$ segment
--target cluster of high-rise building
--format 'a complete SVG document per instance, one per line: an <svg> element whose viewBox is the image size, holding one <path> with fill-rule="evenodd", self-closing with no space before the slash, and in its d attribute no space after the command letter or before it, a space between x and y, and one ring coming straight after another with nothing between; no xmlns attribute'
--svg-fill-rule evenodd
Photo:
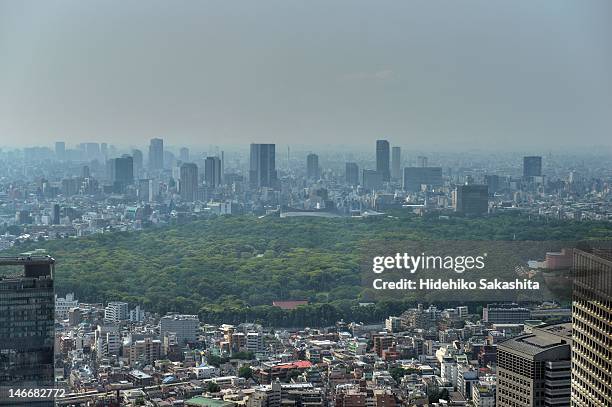
<svg viewBox="0 0 612 407"><path fill-rule="evenodd" d="M57 142L54 148L34 147L16 151L0 151L0 171L7 175L0 180L0 199L7 204L0 206L0 250L21 241L93 234L113 230L131 230L165 224L177 218L182 221L206 216L244 214L295 216L356 216L380 214L390 210L401 210L418 214L435 213L441 216L478 217L494 213L515 212L552 219L609 220L612 216L610 171L603 162L553 157L509 155L490 159L484 156L433 152L431 157L394 146L387 140L376 140L370 152L330 151L308 151L280 154L275 144L253 143L246 149L227 152L211 146L206 152L168 146L162 138L150 139L147 153L138 148L122 149L103 143L80 143L69 149L65 142Z"/></svg>

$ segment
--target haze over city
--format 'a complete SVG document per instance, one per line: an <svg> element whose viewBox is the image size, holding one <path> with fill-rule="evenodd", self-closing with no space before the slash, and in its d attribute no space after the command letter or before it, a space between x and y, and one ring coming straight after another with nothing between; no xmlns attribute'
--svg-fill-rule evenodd
<svg viewBox="0 0 612 407"><path fill-rule="evenodd" d="M612 93L610 3L605 1L575 2L558 1L493 3L486 1L428 3L422 2L318 2L268 1L237 5L225 2L58 2L1 1L0 6L0 146L50 145L59 139L73 145L86 140L126 145L145 145L151 137L165 137L177 145L246 144L254 141L309 145L323 144L369 146L375 138L388 138L400 145L422 148L530 150L544 148L610 147Z"/></svg>

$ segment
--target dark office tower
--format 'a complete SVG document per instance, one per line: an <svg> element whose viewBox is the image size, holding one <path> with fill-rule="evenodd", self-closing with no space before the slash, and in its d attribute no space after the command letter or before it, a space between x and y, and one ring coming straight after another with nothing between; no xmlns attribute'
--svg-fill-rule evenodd
<svg viewBox="0 0 612 407"><path fill-rule="evenodd" d="M542 156L527 156L523 158L523 177L538 177L542 175Z"/></svg>
<svg viewBox="0 0 612 407"><path fill-rule="evenodd" d="M250 149L250 158L249 181L251 188L260 188L265 187L272 188L276 186L277 174L275 167L275 144L251 144Z"/></svg>
<svg viewBox="0 0 612 407"><path fill-rule="evenodd" d="M60 213L61 209L59 204L55 204L53 205L52 218L52 223L56 225L59 225L60 223Z"/></svg>
<svg viewBox="0 0 612 407"><path fill-rule="evenodd" d="M104 159L108 158L109 152L108 144L104 142L100 144L100 151Z"/></svg>
<svg viewBox="0 0 612 407"><path fill-rule="evenodd" d="M150 140L148 163L150 170L159 170L163 169L164 163L164 158L163 139L158 138L154 138Z"/></svg>
<svg viewBox="0 0 612 407"><path fill-rule="evenodd" d="M9 387L14 389L37 388L54 385L54 300L53 277L55 260L49 256L35 252L13 257L0 257L0 266L7 266L6 273L0 272L3 276L0 280L0 313L2 320L0 324L0 386L5 390ZM13 266L23 266L24 270L22 275L14 275ZM0 405L8 401L0 396Z"/></svg>
<svg viewBox="0 0 612 407"><path fill-rule="evenodd" d="M189 162L190 156L190 152L188 148L184 147L180 149L179 153L179 157L180 161L185 162Z"/></svg>
<svg viewBox="0 0 612 407"><path fill-rule="evenodd" d="M205 162L205 169L204 178L207 186L214 188L218 187L221 183L221 159L217 157L206 157Z"/></svg>
<svg viewBox="0 0 612 407"><path fill-rule="evenodd" d="M497 374L496 407L525 407L570 406L570 378L572 334L571 324L567 323L534 328L531 334L523 335L500 343L497 347ZM587 404L593 406L596 404Z"/></svg>
<svg viewBox="0 0 612 407"><path fill-rule="evenodd" d="M319 158L318 155L314 154L308 154L307 157L307 178L311 180L319 180L320 176L319 162Z"/></svg>
<svg viewBox="0 0 612 407"><path fill-rule="evenodd" d="M388 140L376 140L376 171L380 172L382 177L382 181L386 182L390 181L390 146Z"/></svg>
<svg viewBox="0 0 612 407"><path fill-rule="evenodd" d="M488 185L460 185L456 187L455 194L455 211L466 216L470 216L475 217L484 215L488 213Z"/></svg>
<svg viewBox="0 0 612 407"><path fill-rule="evenodd" d="M65 160L66 156L66 153L65 142L59 141L60 142L55 142L55 151L56 159L61 161Z"/></svg>
<svg viewBox="0 0 612 407"><path fill-rule="evenodd" d="M591 249L589 251L575 250L574 255L572 327L574 333L572 351L571 405L578 407L600 407L612 405L612 360L611 356L612 342L612 254L611 250Z"/></svg>
<svg viewBox="0 0 612 407"><path fill-rule="evenodd" d="M84 178L90 178L90 167L86 165L81 167L81 177Z"/></svg>
<svg viewBox="0 0 612 407"><path fill-rule="evenodd" d="M133 184L134 179L133 166L133 157L125 155L119 158L110 159L111 180L113 184L113 188L114 192L120 193L124 192L127 186Z"/></svg>
<svg viewBox="0 0 612 407"><path fill-rule="evenodd" d="M380 171L363 169L362 174L362 180L361 185L365 188L369 190L373 191L377 190L381 188L383 184L382 174Z"/></svg>
<svg viewBox="0 0 612 407"><path fill-rule="evenodd" d="M489 194L492 196L497 192L500 190L500 177L497 175L485 175L485 183L488 187Z"/></svg>
<svg viewBox="0 0 612 407"><path fill-rule="evenodd" d="M404 167L403 182L403 190L410 192L416 192L421 191L423 185L435 188L443 186L442 171L442 167Z"/></svg>
<svg viewBox="0 0 612 407"><path fill-rule="evenodd" d="M401 180L402 176L401 169L401 147L392 147L391 154L391 175L392 179L397 180Z"/></svg>
<svg viewBox="0 0 612 407"><path fill-rule="evenodd" d="M357 164L353 162L347 162L345 168L345 179L347 184L353 186L359 185L359 168Z"/></svg>
<svg viewBox="0 0 612 407"><path fill-rule="evenodd" d="M183 163L180 168L180 182L179 187L180 195L184 201L191 202L197 200L198 184L198 168L196 164L192 163Z"/></svg>

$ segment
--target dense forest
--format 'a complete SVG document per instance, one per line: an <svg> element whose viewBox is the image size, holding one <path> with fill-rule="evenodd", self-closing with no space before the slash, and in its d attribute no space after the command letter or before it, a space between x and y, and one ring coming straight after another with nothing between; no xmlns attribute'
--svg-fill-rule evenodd
<svg viewBox="0 0 612 407"><path fill-rule="evenodd" d="M365 322L374 321L401 311L410 305L409 299L391 299L368 306L358 306L359 301L366 301L359 270L362 248L374 243L413 240L551 240L604 239L612 237L612 225L605 223L556 221L533 219L518 215L503 215L480 219L421 217L405 215L365 218L340 218L336 219L259 217L245 216L221 217L135 232L115 232L80 238L31 243L12 249L19 252L42 247L56 258L56 291L61 294L73 291L82 302L104 302L120 300L143 305L147 311L164 312L199 313L203 321L214 323L237 323L247 321L259 321L277 326L313 326L330 324L341 318ZM272 300L308 299L311 304L291 311L285 311L271 306Z"/></svg>

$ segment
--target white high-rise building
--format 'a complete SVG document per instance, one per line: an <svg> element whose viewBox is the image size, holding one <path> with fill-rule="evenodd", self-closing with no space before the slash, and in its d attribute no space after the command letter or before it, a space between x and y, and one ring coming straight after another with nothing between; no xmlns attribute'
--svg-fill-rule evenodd
<svg viewBox="0 0 612 407"><path fill-rule="evenodd" d="M129 312L128 303L122 302L109 302L105 309L104 320L108 323L115 323L127 320L129 319Z"/></svg>

